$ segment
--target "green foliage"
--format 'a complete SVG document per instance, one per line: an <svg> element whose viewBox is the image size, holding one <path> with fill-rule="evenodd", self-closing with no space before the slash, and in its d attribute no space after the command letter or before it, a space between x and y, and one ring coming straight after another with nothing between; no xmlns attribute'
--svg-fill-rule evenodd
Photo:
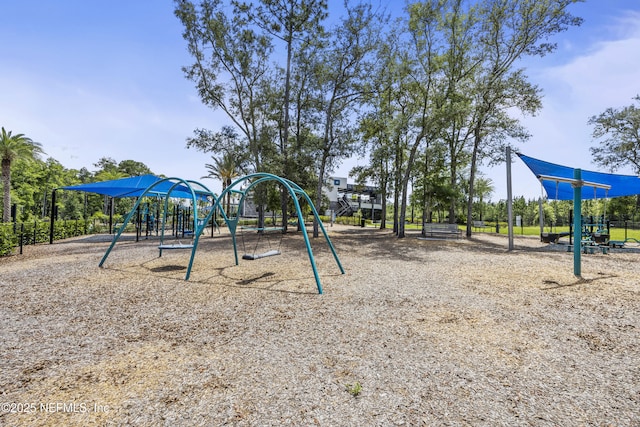
<svg viewBox="0 0 640 427"><path fill-rule="evenodd" d="M5 256L13 253L14 249L20 245L30 245L49 242L50 236L50 222L47 220L35 220L22 223L4 223L0 224L0 256ZM59 240L72 237L76 237L84 235L88 233L102 233L108 231L106 224L99 221L69 220L64 220L55 222L53 233L54 240Z"/></svg>
<svg viewBox="0 0 640 427"><path fill-rule="evenodd" d="M23 245L48 242L50 233L51 199L53 190L62 187L87 182L92 182L132 175L151 173L144 164L128 159L117 164L113 159L103 158L95 165L102 169L92 173L84 168L80 170L66 169L57 161L50 158L45 161L36 158L26 159L16 157L11 169L12 199L17 207L16 224L10 222L0 223L0 255L10 254L15 247L19 245L21 236ZM90 233L99 233L108 231L108 215L105 207L107 198L98 195L72 191L64 191L56 190L56 201L58 216L53 230L54 240L78 236ZM115 225L129 211L134 203L133 198L116 199L113 219Z"/></svg>
<svg viewBox="0 0 640 427"><path fill-rule="evenodd" d="M241 136L228 138L236 132L231 128L225 128L219 133L201 129L195 131L195 137L188 141L187 146L194 146L205 151L218 152L222 150L232 152L237 140L242 140L250 156L252 171L263 171L263 156L269 152L272 142L269 129L265 126L271 118L269 91L270 64L269 59L273 46L271 38L258 33L256 28L250 24L249 9L238 4L234 11L238 12L229 17L229 10L221 2L206 0L197 5L189 1L182 1L177 4L175 14L184 26L183 36L194 63L183 68L186 77L195 83L202 102L215 109L220 109L235 123Z"/></svg>
<svg viewBox="0 0 640 427"><path fill-rule="evenodd" d="M64 209L60 212L63 218L70 219L79 219L83 217L83 207L80 200L76 197L70 197L64 205Z"/></svg>
<svg viewBox="0 0 640 427"><path fill-rule="evenodd" d="M10 223L0 224L0 256L5 256L11 254L16 246L18 246L18 237L13 230L14 226Z"/></svg>
<svg viewBox="0 0 640 427"><path fill-rule="evenodd" d="M152 174L152 171L143 163L138 161L132 160L122 160L118 165L117 169L121 172L126 176L141 176L143 175Z"/></svg>
<svg viewBox="0 0 640 427"><path fill-rule="evenodd" d="M53 190L61 187L125 176L125 170L131 173L148 173L149 169L141 163L130 160L126 160L117 165L114 160L104 159L97 164L105 168L92 173L85 169L80 170L66 169L56 160L50 158L45 161L35 159L28 161L17 159L12 168L12 188L11 192L12 202L18 207L17 214L17 221L26 222L51 215L50 204ZM78 219L91 216L95 212L106 211L105 202L105 197L98 195L72 191L57 191L57 204L59 219ZM124 215L132 207L133 201L129 199L117 199L115 209L116 214Z"/></svg>
<svg viewBox="0 0 640 427"><path fill-rule="evenodd" d="M32 222L28 222L24 223L23 234L23 245L30 245L49 241L50 223L47 221L42 221L36 220Z"/></svg>
<svg viewBox="0 0 640 427"><path fill-rule="evenodd" d="M7 132L3 126L0 132L0 156L3 200L2 207L2 220L6 222L10 221L11 199L11 189L13 181L11 175L16 167L16 162L31 162L39 160L39 155L43 153L40 143L36 142L22 134L14 134L10 131Z"/></svg>
<svg viewBox="0 0 640 427"><path fill-rule="evenodd" d="M353 397L357 397L361 394L362 390L362 385L357 380L355 383L351 384L345 384L346 389Z"/></svg>
<svg viewBox="0 0 640 427"><path fill-rule="evenodd" d="M619 109L609 108L599 115L590 117L589 124L594 126L592 135L594 140L599 142L599 146L591 147L590 150L594 158L594 162L613 171L628 165L632 166L636 174L640 174L640 94L632 99L639 105L631 105Z"/></svg>

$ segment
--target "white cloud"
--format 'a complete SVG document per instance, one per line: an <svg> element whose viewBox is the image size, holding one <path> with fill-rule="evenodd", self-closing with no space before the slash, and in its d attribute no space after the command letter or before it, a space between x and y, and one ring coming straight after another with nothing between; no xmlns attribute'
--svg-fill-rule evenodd
<svg viewBox="0 0 640 427"><path fill-rule="evenodd" d="M588 148L596 144L591 137L592 128L587 124L589 118L602 112L609 107L620 108L631 104L634 96L640 93L640 14L632 13L617 21L617 39L594 42L588 50L562 64L530 72L532 80L544 90L543 109L538 116L522 120L534 137L521 147L522 153L550 162L591 170L601 170L593 163ZM537 198L540 194L540 185L533 175L520 160L513 164L513 191L515 196L522 195L528 198ZM488 173L493 179L497 191L491 197L495 200L506 198L505 166L489 169ZM626 169L620 173L630 173Z"/></svg>

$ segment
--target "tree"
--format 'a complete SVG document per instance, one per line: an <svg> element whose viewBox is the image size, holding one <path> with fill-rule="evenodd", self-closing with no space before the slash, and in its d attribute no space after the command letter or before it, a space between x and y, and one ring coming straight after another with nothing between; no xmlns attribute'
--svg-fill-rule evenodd
<svg viewBox="0 0 640 427"><path fill-rule="evenodd" d="M13 135L11 131L7 132L3 126L0 132L0 152L1 170L3 185L3 222L9 222L11 219L11 167L14 161L20 159L29 161L37 159L40 154L44 154L40 143L35 142L23 134L17 134Z"/></svg>
<svg viewBox="0 0 640 427"><path fill-rule="evenodd" d="M484 207L484 200L492 194L494 190L493 183L490 178L483 178L481 177L477 179L475 187L475 194L477 195L479 211L479 220L483 221Z"/></svg>
<svg viewBox="0 0 640 427"><path fill-rule="evenodd" d="M366 62L376 47L378 40L376 35L379 31L378 27L381 17L372 12L371 6L361 4L352 8L347 4L347 17L335 28L328 47L318 57L316 80L320 89L319 106L322 127L321 138L316 139L319 143L315 148L318 161L318 177L316 189L316 207L321 205L325 173L330 170L344 158L351 154L355 140L353 136L352 113L358 103L362 101L364 83L368 78L372 67ZM314 220L313 236L318 237L318 224Z"/></svg>
<svg viewBox="0 0 640 427"><path fill-rule="evenodd" d="M409 31L411 38L411 51L403 53L401 69L407 67L411 69L407 86L407 114L412 130L407 137L408 144L407 148L408 154L406 166L400 175L398 167L399 181L397 185L402 193L400 200L399 217L397 221L397 238L405 238L405 224L408 195L408 187L418 150L422 144L437 139L441 132L441 107L444 99L441 95L442 91L442 86L438 84L442 75L443 59L443 48L445 44L439 31L442 17L446 15L446 1L436 0L430 0L422 3L414 3L409 6Z"/></svg>
<svg viewBox="0 0 640 427"><path fill-rule="evenodd" d="M98 162L93 165L99 169L94 175L94 180L98 182L115 180L125 178L128 176L124 172L118 169L117 162L113 159L109 157L103 157ZM115 202L112 197L105 195L103 197L103 213L106 215L115 213Z"/></svg>
<svg viewBox="0 0 640 427"><path fill-rule="evenodd" d="M639 105L632 104L621 109L609 108L599 115L590 117L588 124L594 126L592 136L595 141L599 141L600 146L590 147L590 151L593 157L593 162L613 172L625 166L631 166L636 174L640 174L640 94L633 98ZM640 195L636 195L636 206L640 205Z"/></svg>
<svg viewBox="0 0 640 427"><path fill-rule="evenodd" d="M451 200L456 198L448 196L454 191L451 191L451 185L447 183L446 172L446 158L445 151L447 147L442 144L435 144L425 148L422 158L417 161L416 180L413 186L414 194L419 194L417 200L422 206L422 214L421 223L433 222L433 207L439 200L444 203L448 202L451 206Z"/></svg>
<svg viewBox="0 0 640 427"><path fill-rule="evenodd" d="M393 232L398 234L399 209L402 185L402 172L406 164L406 153L412 117L410 88L412 83L411 53L402 44L400 26L401 21L397 21L392 29L379 44L376 54L375 66L368 81L367 104L370 110L363 114L360 120L360 131L362 142L359 148L363 151L369 150L370 167L364 167L353 170L350 175L358 176L359 181L364 182L368 179L376 184L382 198L383 216L380 227L386 228L386 201L391 191L393 202L392 206ZM363 176L367 171L369 176Z"/></svg>
<svg viewBox="0 0 640 427"><path fill-rule="evenodd" d="M22 207L17 218L21 222L47 216L49 206L48 199L53 189L78 183L73 170L67 170L58 162L49 157L46 161L25 159L17 159L12 166L12 203ZM82 201L82 194L73 194L78 200ZM60 197L57 202L61 203Z"/></svg>
<svg viewBox="0 0 640 427"><path fill-rule="evenodd" d="M472 135L468 125L473 113L473 103L472 90L474 74L478 67L477 58L471 54L476 43L478 18L475 8L465 10L463 0L455 0L449 2L450 11L441 18L441 29L446 46L443 55L443 76L442 80L444 101L441 108L443 121L442 140L447 149L448 158L449 186L452 197L448 200L449 208L449 222L453 224L456 220L456 210L459 198L454 196L460 193L459 171L465 169L469 162L469 155L467 149L468 143Z"/></svg>
<svg viewBox="0 0 640 427"><path fill-rule="evenodd" d="M356 183L363 184L369 181L373 183L381 197L381 208L380 229L386 229L387 196L389 191L389 183L391 175L391 165L393 161L393 153L383 133L381 127L376 126L368 130L365 129L368 124L365 120L362 125L363 139L368 140L372 148L370 152L369 166L358 166L354 167L350 170L349 175L355 177Z"/></svg>
<svg viewBox="0 0 640 427"><path fill-rule="evenodd" d="M635 174L640 174L640 94L633 98L639 105L634 104L618 109L609 108L599 115L590 117L588 124L594 126L592 135L594 140L599 142L600 146L590 148L594 163L598 164L608 169L612 172L628 165L632 166Z"/></svg>
<svg viewBox="0 0 640 427"><path fill-rule="evenodd" d="M95 163L93 165L98 171L98 173L103 172L113 173L117 172L118 166L116 160L110 157L102 157Z"/></svg>
<svg viewBox="0 0 640 427"><path fill-rule="evenodd" d="M233 180L239 176L238 167L235 157L232 153L226 152L220 157L212 157L213 161L213 164L204 164L209 173L201 178L209 178L217 179L221 180L223 192L233 181ZM231 193L227 193L225 213L230 216Z"/></svg>
<svg viewBox="0 0 640 427"><path fill-rule="evenodd" d="M221 109L243 136L245 145L250 153L253 171L262 171L263 158L271 152L266 146L270 141L268 125L270 120L267 100L264 95L268 88L268 75L271 70L269 60L273 47L269 38L256 32L255 27L250 25L239 4L234 1L234 13L231 19L226 14L226 7L220 0L203 0L197 8L192 1L176 0L176 15L184 25L183 35L194 61L193 65L182 67L186 77L195 83L202 102L213 109ZM204 150L229 149L221 145L239 138L229 138L229 133L235 134L235 130L225 127L218 133L201 129L195 130L195 137L189 140L187 146L195 146Z"/></svg>
<svg viewBox="0 0 640 427"><path fill-rule="evenodd" d="M476 169L485 157L503 156L506 138L526 140L529 136L516 119L510 117L509 112L515 109L527 114L535 114L541 106L540 89L529 82L522 69L515 69L516 62L526 56L543 56L554 51L557 45L546 41L552 36L582 23L582 19L574 16L568 12L568 7L583 0L491 0L481 4L479 11L479 23L476 53L480 66L475 74L474 101L473 119L469 124L473 136L471 146L471 165L469 181L469 196L467 200L467 224L466 235L470 236Z"/></svg>
<svg viewBox="0 0 640 427"><path fill-rule="evenodd" d="M241 141L250 158L251 168L254 172L269 172L263 168L274 152L273 145L275 133L273 126L270 95L271 91L272 69L269 62L273 46L270 37L259 33L249 14L251 7L233 0L233 17L227 16L228 7L219 0L203 0L197 7L192 1L176 0L176 15L184 25L183 37L187 42L188 49L194 61L192 65L182 68L187 78L195 83L202 102L213 109L221 109L243 137L232 137L236 130L226 125L219 133L201 129L195 130L195 137L189 140L187 145L214 152L235 150L235 146L224 146L223 144ZM263 224L263 210L258 206L259 226Z"/></svg>
<svg viewBox="0 0 640 427"><path fill-rule="evenodd" d="M11 191L11 204L22 208L16 211L16 221L22 221L34 219L38 217L38 210L36 206L40 207L43 200L42 193L42 180L44 173L44 162L41 160L32 161L20 159L16 159L13 163L11 177L12 182Z"/></svg>
<svg viewBox="0 0 640 427"><path fill-rule="evenodd" d="M290 145L292 90L292 79L294 63L302 53L305 46L309 45L314 38L321 38L324 31L321 23L327 16L327 0L260 0L256 2L247 2L237 3L237 10L245 14L248 20L257 24L268 36L273 37L283 43L286 54L284 70L284 93L278 90L272 90L273 94L281 93L281 97L275 96L278 100L275 115L278 128L278 149L280 157L281 176L288 179L294 179L293 172L295 156L291 153ZM283 229L286 233L288 222L287 218L288 214L287 204L289 195L286 191L281 191L281 201ZM278 88L282 86L280 79L276 79L275 83Z"/></svg>
<svg viewBox="0 0 640 427"><path fill-rule="evenodd" d="M98 171L95 175L95 180L96 182L116 180L128 177L125 173L117 169L106 169Z"/></svg>
<svg viewBox="0 0 640 427"><path fill-rule="evenodd" d="M122 172L127 176L140 176L150 174L153 172L143 163L138 161L130 160L122 160L118 165L118 169Z"/></svg>

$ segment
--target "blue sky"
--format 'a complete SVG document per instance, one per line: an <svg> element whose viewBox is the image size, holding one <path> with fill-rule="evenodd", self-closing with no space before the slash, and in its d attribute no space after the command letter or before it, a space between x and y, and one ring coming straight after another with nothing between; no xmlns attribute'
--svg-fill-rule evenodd
<svg viewBox="0 0 640 427"><path fill-rule="evenodd" d="M156 173L198 180L207 173L204 164L212 162L210 155L185 148L185 141L197 127L217 129L228 121L223 115L202 105L191 82L184 78L181 67L190 63L180 24L173 14L173 2L169 0L0 0L1 23L0 28L0 125L15 133L23 133L42 144L45 152L68 168L92 167L101 157L110 157L118 161L129 159L144 162ZM640 93L640 0L588 0L572 7L573 13L586 19L584 24L556 37L558 52L544 58L527 61L527 75L544 90L543 109L537 117L522 119L534 137L520 148L523 153L540 159L585 169L599 170L590 160L591 129L587 124L588 118L609 108L630 105L634 96ZM513 166L513 194L533 198L540 196L540 184L518 159ZM505 165L483 171L494 181L494 200L506 198ZM346 176L350 168L365 160L353 158L337 170L335 175ZM202 181L216 190L220 185L209 180ZM383 0L382 5L398 3Z"/></svg>

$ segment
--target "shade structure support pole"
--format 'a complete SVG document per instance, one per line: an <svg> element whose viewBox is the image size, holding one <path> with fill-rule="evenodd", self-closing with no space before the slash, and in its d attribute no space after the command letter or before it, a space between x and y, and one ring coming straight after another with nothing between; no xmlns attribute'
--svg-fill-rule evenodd
<svg viewBox="0 0 640 427"><path fill-rule="evenodd" d="M573 228L574 236L574 252L573 250L574 258L574 275L581 278L581 252L582 230L582 217L581 210L582 190L581 169L574 169L574 182L572 182L574 194L574 213L573 217L574 223Z"/></svg>
<svg viewBox="0 0 640 427"><path fill-rule="evenodd" d="M56 190L55 188L52 192L51 202L50 223L50 227L49 244L53 244L54 240L55 224L57 210L56 212Z"/></svg>
<svg viewBox="0 0 640 427"><path fill-rule="evenodd" d="M506 151L507 180L507 210L508 232L508 250L511 251L514 249L514 243L513 220L513 208L512 183L511 160L511 148L507 146Z"/></svg>

